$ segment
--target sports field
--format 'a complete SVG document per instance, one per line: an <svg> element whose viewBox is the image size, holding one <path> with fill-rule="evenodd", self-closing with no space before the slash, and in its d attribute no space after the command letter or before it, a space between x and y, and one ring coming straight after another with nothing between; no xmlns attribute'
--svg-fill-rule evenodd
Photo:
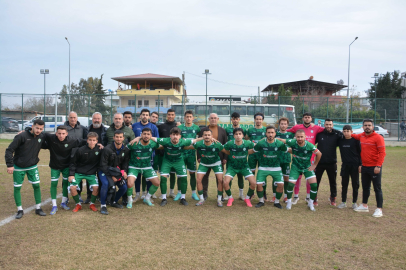
<svg viewBox="0 0 406 270"><path fill-rule="evenodd" d="M74 213L60 209L55 216L38 217L34 211L26 213L21 220L13 220L0 228L0 269L195 269L406 269L406 187L404 179L406 148L387 148L387 156L384 163L382 186L384 197L383 218L373 218L372 214L376 207L374 192L370 192L370 213L357 213L350 209L337 209L328 205L329 190L327 175L322 181L319 196L319 205L316 212L308 211L304 200L306 191L304 182L301 189L300 200L290 211L277 209L270 203L259 209L246 207L242 201L236 200L233 207L216 208L216 191L213 176L211 182L208 201L201 207L194 206L189 187L187 198L189 206L182 206L170 199L166 207L149 207L137 201L131 209L109 209L110 214L106 216L90 211L87 204L81 212ZM7 174L3 158L0 168L0 221L17 213L13 197L13 177ZM43 201L50 197L50 169L46 166L39 166ZM31 185L26 180L21 190L24 209L35 204ZM40 152L40 165L47 165L49 160L48 150ZM10 141L0 139L0 149L3 154ZM338 203L341 202L341 179L338 175ZM232 188L233 195L238 196L238 186L235 182ZM42 208L48 214L52 207L49 203ZM352 191L349 187L348 201L352 201ZM358 202L363 198L361 187ZM257 196L252 203L257 204ZM69 204L73 208L73 198Z"/></svg>

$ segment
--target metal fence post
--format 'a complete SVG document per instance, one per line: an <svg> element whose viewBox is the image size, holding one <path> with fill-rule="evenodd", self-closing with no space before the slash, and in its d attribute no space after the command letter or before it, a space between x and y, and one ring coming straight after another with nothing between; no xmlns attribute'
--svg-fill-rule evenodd
<svg viewBox="0 0 406 270"><path fill-rule="evenodd" d="M400 109L401 105L401 101L399 98L398 103L398 141L400 141L400 113L401 107Z"/></svg>
<svg viewBox="0 0 406 270"><path fill-rule="evenodd" d="M111 103L110 106L111 104L110 113L110 125L113 121L113 112L112 97L112 91L110 94L110 99Z"/></svg>
<svg viewBox="0 0 406 270"><path fill-rule="evenodd" d="M280 97L278 94L278 120L280 117Z"/></svg>
<svg viewBox="0 0 406 270"><path fill-rule="evenodd" d="M232 124L231 121L231 117L232 111L231 113L232 109L231 110L232 102L232 97L230 94L230 113L229 111L230 117L229 124L231 125Z"/></svg>
<svg viewBox="0 0 406 270"><path fill-rule="evenodd" d="M90 111L90 103L91 101L90 94L88 94L88 110L87 119L88 117L87 122L88 120L87 127L89 125L89 121Z"/></svg>
<svg viewBox="0 0 406 270"><path fill-rule="evenodd" d="M157 103L158 107L158 122L159 124L159 120L160 106L160 96L158 93L158 105Z"/></svg>
<svg viewBox="0 0 406 270"><path fill-rule="evenodd" d="M376 100L377 100L375 97L374 104L374 125L376 125Z"/></svg>
<svg viewBox="0 0 406 270"><path fill-rule="evenodd" d="M183 119L184 115L185 109L184 111L185 107L184 109L185 103L185 99L183 94L182 96L182 107L181 105L182 110L180 111L182 111L181 118L181 122L185 123L184 122L184 117Z"/></svg>
<svg viewBox="0 0 406 270"><path fill-rule="evenodd" d="M2 113L1 106L2 108L1 103L1 92L0 94L0 119L2 122ZM2 123L0 123L1 127L0 125L0 133L2 133L2 129L3 129L2 127Z"/></svg>
<svg viewBox="0 0 406 270"><path fill-rule="evenodd" d="M205 112L205 124L207 127L207 122L208 114L207 116L208 112L208 107L207 98L208 100L207 93L207 82L206 84L206 96L204 97L206 97L205 101L206 99L205 103L206 101ZM206 76L206 81L207 79L207 74Z"/></svg>
<svg viewBox="0 0 406 270"><path fill-rule="evenodd" d="M350 117L350 123L352 123L352 118L353 104L353 99L351 96L350 102L351 100L351 104Z"/></svg>
<svg viewBox="0 0 406 270"><path fill-rule="evenodd" d="M24 120L23 115L23 95L25 94L22 94L22 100L21 113L21 120L23 121Z"/></svg>

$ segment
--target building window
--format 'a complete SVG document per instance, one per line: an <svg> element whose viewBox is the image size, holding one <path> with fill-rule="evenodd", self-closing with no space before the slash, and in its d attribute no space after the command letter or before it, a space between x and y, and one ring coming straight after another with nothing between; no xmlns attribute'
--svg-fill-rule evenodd
<svg viewBox="0 0 406 270"><path fill-rule="evenodd" d="M135 100L128 100L128 106L135 106Z"/></svg>
<svg viewBox="0 0 406 270"><path fill-rule="evenodd" d="M155 100L155 106L157 107L160 106L158 107L163 107L163 100Z"/></svg>
<svg viewBox="0 0 406 270"><path fill-rule="evenodd" d="M149 107L149 100L144 100L144 107Z"/></svg>
<svg viewBox="0 0 406 270"><path fill-rule="evenodd" d="M141 108L142 106L142 100L138 100L138 108Z"/></svg>

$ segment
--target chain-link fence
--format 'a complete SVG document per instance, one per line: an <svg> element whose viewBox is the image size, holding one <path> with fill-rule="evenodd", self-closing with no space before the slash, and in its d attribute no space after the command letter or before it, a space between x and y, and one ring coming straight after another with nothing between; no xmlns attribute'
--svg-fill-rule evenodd
<svg viewBox="0 0 406 270"><path fill-rule="evenodd" d="M275 124L280 117L287 117L291 125L301 123L303 113L311 112L315 124L323 123L326 118L333 120L336 129L347 123L351 124L357 132L361 129L363 119L368 118L374 120L376 131L393 140L402 140L402 120L406 118L406 99L393 99L347 98L339 96L297 96L293 97L269 96L248 96L190 95L186 96L178 95L163 95L159 93L154 95L119 95L115 94L103 95L49 95L33 94L0 94L1 117L2 121L0 132L16 132L23 129L33 118L45 116L46 130L51 131L68 120L69 111L76 111L82 125L89 126L93 112L100 112L103 116L103 123L109 126L112 122L114 113L118 112L122 113L128 111L133 114L133 123L139 121L139 116L142 109L147 109L159 116L158 123L164 123L168 109L174 109L176 116L176 120L183 123L185 111L190 110L194 113L195 123L199 125L207 125L209 114L216 113L219 117L219 124L223 126L231 125L231 115L234 111L241 115L241 125L248 127L254 125L254 114L261 111L265 116L264 125Z"/></svg>

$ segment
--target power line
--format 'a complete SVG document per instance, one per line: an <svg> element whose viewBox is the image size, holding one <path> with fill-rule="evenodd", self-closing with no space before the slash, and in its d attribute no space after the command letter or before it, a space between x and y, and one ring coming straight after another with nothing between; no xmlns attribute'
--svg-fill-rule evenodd
<svg viewBox="0 0 406 270"><path fill-rule="evenodd" d="M221 81L213 79L208 78L208 80L213 81L219 83L221 83L231 85L243 87L253 88L253 87L257 88L259 86L244 85L232 83ZM206 79L206 77L198 75L188 72L184 71L185 73L201 78Z"/></svg>

